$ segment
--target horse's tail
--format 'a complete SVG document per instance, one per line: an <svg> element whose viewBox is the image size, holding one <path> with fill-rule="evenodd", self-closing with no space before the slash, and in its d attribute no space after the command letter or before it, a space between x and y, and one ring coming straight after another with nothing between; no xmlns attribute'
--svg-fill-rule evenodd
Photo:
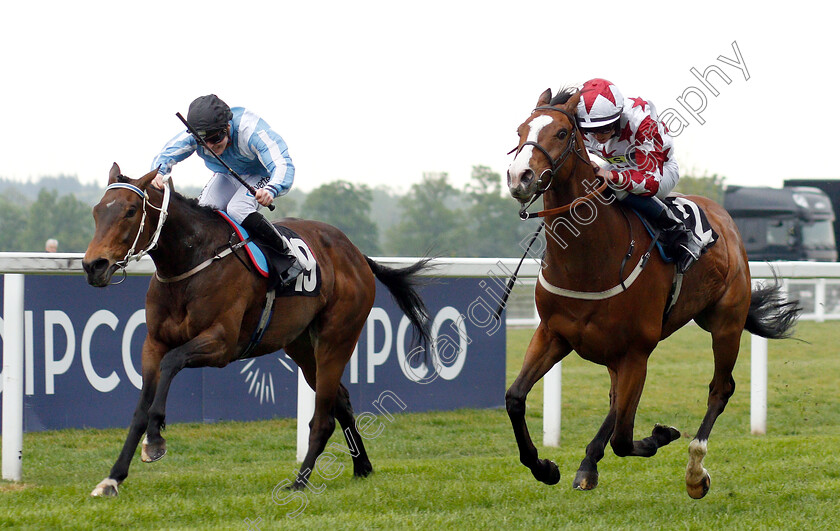
<svg viewBox="0 0 840 531"><path fill-rule="evenodd" d="M780 339L790 337L799 315L802 310L798 300L786 301L785 297L781 290L782 286L777 280L773 285L760 286L752 291L750 305L745 326L745 330L753 334L770 339Z"/></svg>
<svg viewBox="0 0 840 531"><path fill-rule="evenodd" d="M422 338L428 342L430 338L429 327L429 314L424 302L416 290L422 284L418 272L432 268L427 264L432 258L425 258L407 267L397 269L384 266L365 256L366 260L377 279L385 285L391 293L400 308L405 314Z"/></svg>

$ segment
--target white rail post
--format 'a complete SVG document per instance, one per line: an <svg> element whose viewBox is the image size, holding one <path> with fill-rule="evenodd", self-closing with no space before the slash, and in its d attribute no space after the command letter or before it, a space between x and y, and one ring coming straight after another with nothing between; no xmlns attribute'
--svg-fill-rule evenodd
<svg viewBox="0 0 840 531"><path fill-rule="evenodd" d="M23 411L24 384L23 379L24 351L24 274L4 274L4 308L2 395L2 478L6 480L20 481L22 477Z"/></svg>
<svg viewBox="0 0 840 531"><path fill-rule="evenodd" d="M297 446L296 457L298 462L302 462L306 455L309 445L309 434L310 432L309 423L314 414L315 408L315 392L310 388L305 379L302 370L298 368L297 414Z"/></svg>
<svg viewBox="0 0 840 531"><path fill-rule="evenodd" d="M767 361L768 343L767 339L756 335L751 335L751 387L750 410L751 434L760 435L766 434L767 404L767 378L768 372Z"/></svg>
<svg viewBox="0 0 840 531"><path fill-rule="evenodd" d="M546 446L556 447L560 445L561 425L561 400L562 362L555 364L543 378L544 392L543 432L543 445Z"/></svg>
<svg viewBox="0 0 840 531"><path fill-rule="evenodd" d="M825 321L826 290L826 278L818 278L815 282L815 321L821 323Z"/></svg>

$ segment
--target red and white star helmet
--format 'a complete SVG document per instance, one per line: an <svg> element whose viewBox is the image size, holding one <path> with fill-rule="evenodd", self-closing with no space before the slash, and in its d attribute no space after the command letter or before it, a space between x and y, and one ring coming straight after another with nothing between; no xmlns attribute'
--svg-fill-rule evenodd
<svg viewBox="0 0 840 531"><path fill-rule="evenodd" d="M596 129L613 123L620 118L624 103L623 96L616 86L606 79L596 78L584 83L580 90L581 96L577 109L578 126L584 129Z"/></svg>

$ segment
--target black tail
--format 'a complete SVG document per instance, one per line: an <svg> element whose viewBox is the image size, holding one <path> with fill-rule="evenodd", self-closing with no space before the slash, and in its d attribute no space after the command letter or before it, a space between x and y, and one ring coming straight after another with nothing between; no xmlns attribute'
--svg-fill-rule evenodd
<svg viewBox="0 0 840 531"><path fill-rule="evenodd" d="M780 339L790 337L799 315L802 310L798 300L786 301L781 291L781 285L777 280L774 284L757 288L752 292L750 306L745 326L745 330L753 334L770 339Z"/></svg>
<svg viewBox="0 0 840 531"><path fill-rule="evenodd" d="M417 331L426 342L430 341L429 322L429 314L424 302L415 289L423 284L418 275L419 272L431 268L428 263L432 258L425 258L410 266L404 268L396 269L384 266L365 256L367 261L376 278L388 288L400 308L409 319Z"/></svg>

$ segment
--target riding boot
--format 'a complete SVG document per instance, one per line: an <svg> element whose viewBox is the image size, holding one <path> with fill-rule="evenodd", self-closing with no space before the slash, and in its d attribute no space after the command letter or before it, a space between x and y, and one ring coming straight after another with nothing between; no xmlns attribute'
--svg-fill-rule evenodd
<svg viewBox="0 0 840 531"><path fill-rule="evenodd" d="M304 269L295 256L290 250L283 239L272 224L258 212L253 212L246 217L241 224L250 234L279 252L287 258L287 265L278 271L281 284L285 286L291 283Z"/></svg>
<svg viewBox="0 0 840 531"><path fill-rule="evenodd" d="M685 225L683 221L676 218L666 207L654 221L662 231L663 240L672 253L675 259L676 265L680 273L685 273L700 257L702 251L702 247L691 230Z"/></svg>
<svg viewBox="0 0 840 531"><path fill-rule="evenodd" d="M702 245L697 240L692 231L687 227L681 219L677 218L661 200L655 197L650 197L628 194L621 202L639 211L650 221L662 230L662 240L670 255L674 257L679 272L683 273L699 258L702 251Z"/></svg>

